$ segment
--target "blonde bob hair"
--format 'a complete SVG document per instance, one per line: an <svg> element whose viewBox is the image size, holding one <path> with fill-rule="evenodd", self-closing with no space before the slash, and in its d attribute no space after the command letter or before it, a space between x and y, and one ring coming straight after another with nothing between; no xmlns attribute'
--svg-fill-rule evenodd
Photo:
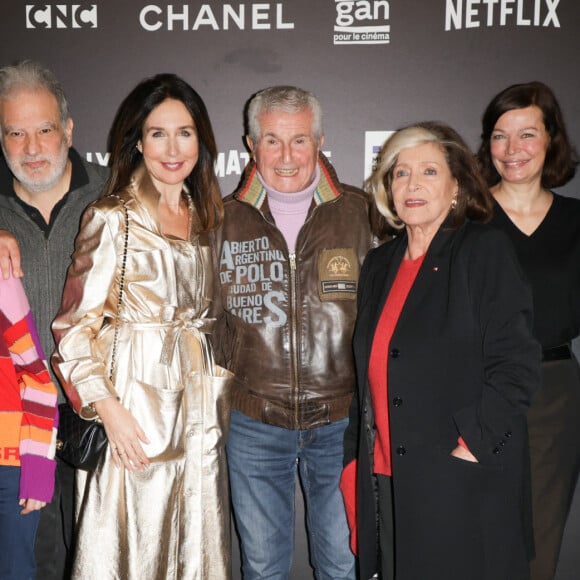
<svg viewBox="0 0 580 580"><path fill-rule="evenodd" d="M481 175L475 158L462 138L454 129L440 122L429 121L414 124L396 131L385 143L380 151L376 166L372 174L365 183L366 188L375 198L378 209L394 229L402 229L405 225L396 213L391 190L394 169L399 155L402 150L430 143L438 145L444 155L451 173L458 183L457 204L446 222L446 227L457 228L466 218L476 221L489 221L492 213L492 197Z"/></svg>

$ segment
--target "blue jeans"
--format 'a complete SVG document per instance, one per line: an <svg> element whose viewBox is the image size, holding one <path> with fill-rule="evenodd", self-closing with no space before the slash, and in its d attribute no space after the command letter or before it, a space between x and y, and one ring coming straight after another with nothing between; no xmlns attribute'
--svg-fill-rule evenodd
<svg viewBox="0 0 580 580"><path fill-rule="evenodd" d="M19 503L20 467L0 466L0 580L33 580L36 572L34 552L35 538L41 511L35 511L26 515L19 514L22 509Z"/></svg>
<svg viewBox="0 0 580 580"><path fill-rule="evenodd" d="M343 436L348 418L316 429L293 431L265 424L233 410L231 420L227 450L234 517L241 540L242 567L244 580L287 580L290 573L294 543L295 513L294 509L296 474L298 470L304 493L311 563L317 580L355 580L355 561L349 547L349 531L339 484L343 455Z"/></svg>

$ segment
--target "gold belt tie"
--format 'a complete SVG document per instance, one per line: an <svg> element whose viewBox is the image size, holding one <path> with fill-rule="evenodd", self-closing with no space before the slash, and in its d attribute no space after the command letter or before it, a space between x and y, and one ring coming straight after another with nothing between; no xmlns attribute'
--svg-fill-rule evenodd
<svg viewBox="0 0 580 580"><path fill-rule="evenodd" d="M194 311L191 309L181 312L175 317L175 307L168 306L163 308L161 325L167 327L167 332L163 344L160 359L161 364L170 365L173 359L178 341L183 331L188 332L199 340L203 354L203 367L204 374L213 374L213 353L207 335L212 333L216 322L216 318L202 318L196 317Z"/></svg>

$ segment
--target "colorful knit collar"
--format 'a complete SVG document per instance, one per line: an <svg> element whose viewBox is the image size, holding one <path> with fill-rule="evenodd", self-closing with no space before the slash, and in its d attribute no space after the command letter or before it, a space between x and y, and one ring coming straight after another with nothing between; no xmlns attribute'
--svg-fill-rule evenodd
<svg viewBox="0 0 580 580"><path fill-rule="evenodd" d="M258 209L262 208L267 192L258 178L256 165L252 162L253 164L249 170L248 175L244 184L236 197L240 200L252 205ZM341 195L331 177L327 168L319 156L318 165L320 173L320 180L314 192L314 200L317 205L334 200Z"/></svg>

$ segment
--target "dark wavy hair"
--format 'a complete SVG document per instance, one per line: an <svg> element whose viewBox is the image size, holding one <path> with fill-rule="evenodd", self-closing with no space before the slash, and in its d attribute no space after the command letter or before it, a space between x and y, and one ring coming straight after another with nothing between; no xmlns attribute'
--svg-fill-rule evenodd
<svg viewBox="0 0 580 580"><path fill-rule="evenodd" d="M133 173L142 161L142 155L136 146L142 135L142 131L145 121L151 112L166 99L173 99L182 102L189 112L194 122L198 141L199 155L197 163L185 182L198 214L202 232L214 230L221 225L223 218L223 206L221 194L214 168L217 152L214 134L204 102L195 90L186 82L175 74L163 73L143 80L131 91L121 104L116 114L108 139L108 144L111 155L111 174L104 193L106 195L125 188L129 185Z"/></svg>
<svg viewBox="0 0 580 580"><path fill-rule="evenodd" d="M503 90L494 97L486 108L482 118L482 125L481 142L477 155L482 173L489 186L496 184L502 179L493 164L490 148L491 135L499 118L508 111L535 106L541 110L544 124L550 138L543 167L541 183L544 188L550 188L563 186L574 177L578 160L578 154L569 139L559 104L552 90L542 82L532 82L512 85Z"/></svg>
<svg viewBox="0 0 580 580"><path fill-rule="evenodd" d="M383 144L375 170L366 182L366 189L374 195L379 210L393 228L400 229L405 225L396 214L392 193L393 172L400 152L405 149L431 143L438 145L444 155L452 175L458 182L457 206L450 213L446 221L446 227L457 228L468 218L474 221L487 222L492 216L492 197L479 171L476 159L463 139L455 130L443 123L435 121L427 121L413 124L397 131Z"/></svg>

